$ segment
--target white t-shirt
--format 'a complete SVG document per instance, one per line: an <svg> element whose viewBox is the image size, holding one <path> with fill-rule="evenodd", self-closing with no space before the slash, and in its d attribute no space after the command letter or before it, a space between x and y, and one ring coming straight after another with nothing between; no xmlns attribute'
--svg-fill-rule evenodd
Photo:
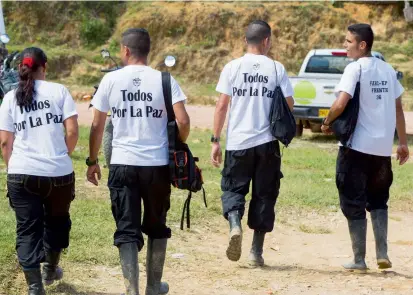
<svg viewBox="0 0 413 295"><path fill-rule="evenodd" d="M251 148L275 140L270 131L269 113L276 84L280 86L285 97L293 96L293 89L284 67L281 63L275 61L263 55L247 54L242 57L229 62L224 68L220 76L216 91L231 96L231 101L227 131L227 137L226 150L241 150Z"/></svg>
<svg viewBox="0 0 413 295"><path fill-rule="evenodd" d="M348 93L353 97L355 88L360 76L360 65L362 70L361 74L360 93L360 106L357 124L352 139L349 140L350 148L363 153L380 156L391 156L396 124L396 111L395 100L402 95L404 91L403 87L397 79L396 72L389 64L375 57L364 57L355 62L350 63L345 69L340 82L336 87L335 92L338 97L340 91Z"/></svg>
<svg viewBox="0 0 413 295"><path fill-rule="evenodd" d="M144 65L129 65L119 70L106 74L102 80L96 93L91 103L96 109L102 112L111 112L111 118L113 125L113 135L111 164L138 166L160 166L167 165L169 161L168 150L167 123L167 115L163 93L161 72ZM172 100L172 105L187 99L175 79L171 76Z"/></svg>
<svg viewBox="0 0 413 295"><path fill-rule="evenodd" d="M31 106L23 107L18 106L15 97L15 90L8 92L5 96L2 104L0 108L0 129L14 133L15 137L12 154L9 162L8 169L8 174L25 174L39 176L55 177L67 175L73 172L72 162L69 156L65 140L65 132L63 122L70 117L77 115L76 107L72 97L67 88L60 84L48 82L40 80L35 80L35 93Z"/></svg>

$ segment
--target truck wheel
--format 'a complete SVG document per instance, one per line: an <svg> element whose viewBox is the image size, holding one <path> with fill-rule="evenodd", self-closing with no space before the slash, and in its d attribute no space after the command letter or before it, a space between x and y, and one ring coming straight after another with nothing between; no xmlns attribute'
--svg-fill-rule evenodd
<svg viewBox="0 0 413 295"><path fill-rule="evenodd" d="M300 122L296 124L296 137L301 137L303 133L303 125L301 121Z"/></svg>
<svg viewBox="0 0 413 295"><path fill-rule="evenodd" d="M113 125L110 118L106 121L103 137L103 149L106 165L106 167L109 167L110 162L111 158L112 149L113 129Z"/></svg>

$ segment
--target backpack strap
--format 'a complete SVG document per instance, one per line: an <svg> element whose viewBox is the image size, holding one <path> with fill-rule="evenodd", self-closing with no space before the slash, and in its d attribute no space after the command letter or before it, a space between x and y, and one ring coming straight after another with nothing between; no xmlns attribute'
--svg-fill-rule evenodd
<svg viewBox="0 0 413 295"><path fill-rule="evenodd" d="M190 204L192 196L192 192L190 191L189 191L187 199L185 201L181 218L180 229L183 230L183 225L185 217L185 212L186 214L186 218L187 228L190 228Z"/></svg>
<svg viewBox="0 0 413 295"><path fill-rule="evenodd" d="M171 79L171 76L169 72L162 72L162 83L164 99L166 110L167 110L168 122L174 121L175 119L175 115L173 110L172 101Z"/></svg>
<svg viewBox="0 0 413 295"><path fill-rule="evenodd" d="M189 191L187 199L185 201L181 217L180 228L182 231L184 226L184 220L186 216L186 222L188 230L190 227L190 205L192 197L192 191ZM207 204L205 191L203 187L202 188L205 207L207 207Z"/></svg>
<svg viewBox="0 0 413 295"><path fill-rule="evenodd" d="M168 121L167 125L168 143L169 159L170 177L173 181L175 171L174 156L176 149L176 143L177 131L174 111L173 110L172 101L171 78L170 72L162 72L162 85L165 105L167 113Z"/></svg>

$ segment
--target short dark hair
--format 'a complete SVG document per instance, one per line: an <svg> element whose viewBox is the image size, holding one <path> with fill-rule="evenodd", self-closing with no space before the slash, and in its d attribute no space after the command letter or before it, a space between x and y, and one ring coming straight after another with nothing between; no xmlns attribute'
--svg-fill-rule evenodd
<svg viewBox="0 0 413 295"><path fill-rule="evenodd" d="M145 57L149 55L150 49L150 38L149 34L147 30L142 28L132 28L125 31L122 35L122 44L130 49L132 55L136 57Z"/></svg>
<svg viewBox="0 0 413 295"><path fill-rule="evenodd" d="M365 41L367 45L367 51L371 51L373 45L374 39L374 34L372 29L370 25L368 24L358 23L360 24L355 24L351 25L348 27L348 31L355 35L356 40L359 42Z"/></svg>
<svg viewBox="0 0 413 295"><path fill-rule="evenodd" d="M260 20L255 20L248 25L246 33L246 39L248 44L251 44L255 45L259 44L266 38L270 37L271 35L271 28L267 22Z"/></svg>

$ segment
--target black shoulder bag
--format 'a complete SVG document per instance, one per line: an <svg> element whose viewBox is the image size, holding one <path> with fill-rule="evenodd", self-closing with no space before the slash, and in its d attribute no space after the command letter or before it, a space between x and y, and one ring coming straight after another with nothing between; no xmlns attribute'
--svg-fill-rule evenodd
<svg viewBox="0 0 413 295"><path fill-rule="evenodd" d="M182 231L186 212L187 228L190 228L190 204L193 192L203 191L203 195L205 207L207 207L206 196L203 184L202 171L196 164L199 160L199 158L193 156L188 145L182 142L179 137L179 133L172 104L172 97L170 73L166 72L162 72L162 83L164 98L168 119L167 127L169 155L170 180L172 185L177 188L189 191L188 196L184 204L180 227Z"/></svg>
<svg viewBox="0 0 413 295"><path fill-rule="evenodd" d="M360 64L360 70L359 81L357 82L353 97L349 101L346 106L342 114L333 121L331 125L331 128L336 137L344 147L351 147L351 143L348 143L352 137L357 124L358 117L359 111L360 89L361 73L362 69Z"/></svg>
<svg viewBox="0 0 413 295"><path fill-rule="evenodd" d="M276 75L276 86L274 91L274 95L270 110L269 116L270 124L270 130L273 136L279 141L286 147L288 146L296 134L296 124L295 119L288 105L284 95L281 88L278 84L278 76L275 61L274 63Z"/></svg>

